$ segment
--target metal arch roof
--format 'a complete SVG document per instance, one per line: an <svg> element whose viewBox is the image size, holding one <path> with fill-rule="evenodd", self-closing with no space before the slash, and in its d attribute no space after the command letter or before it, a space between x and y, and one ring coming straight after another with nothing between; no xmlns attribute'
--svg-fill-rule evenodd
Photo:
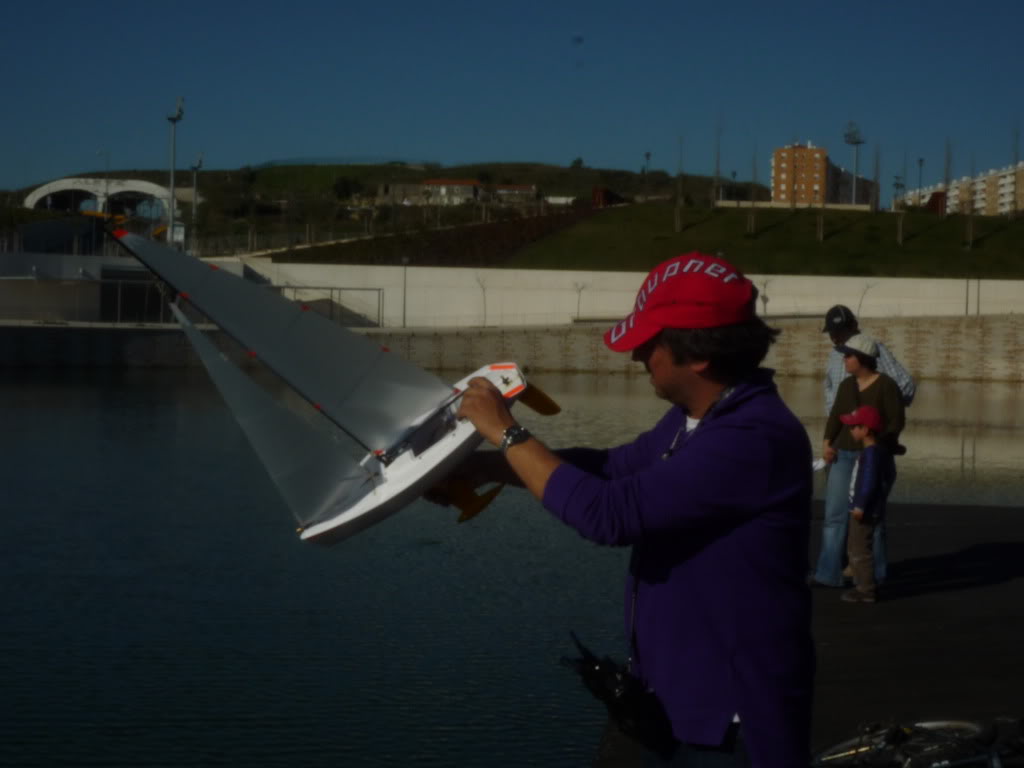
<svg viewBox="0 0 1024 768"><path fill-rule="evenodd" d="M36 188L25 197L24 207L33 208L48 195L59 192L75 190L83 191L98 196L108 193L112 195L128 191L141 193L159 199L166 200L170 194L169 188L158 184L142 180L113 178L87 178L69 177L51 181ZM174 197L179 198L177 189Z"/></svg>

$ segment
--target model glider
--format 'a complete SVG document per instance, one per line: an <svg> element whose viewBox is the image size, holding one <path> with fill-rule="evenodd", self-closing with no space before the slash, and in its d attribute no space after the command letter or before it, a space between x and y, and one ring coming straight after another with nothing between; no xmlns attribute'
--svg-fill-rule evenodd
<svg viewBox="0 0 1024 768"><path fill-rule="evenodd" d="M519 400L543 414L558 413L558 406L536 387L528 385L519 367L511 361L487 365L452 385L297 302L287 300L278 293L161 244L132 234L119 240L137 258L177 293L170 308L296 519L301 539L330 544L340 541L390 516L429 490L446 495L461 512L460 521L476 515L500 490L500 485L481 495L446 478L483 440L470 423L456 418L461 396L471 378L481 375L494 383L510 403ZM313 407L297 409L255 381L225 355L189 317L188 304L198 310Z"/></svg>

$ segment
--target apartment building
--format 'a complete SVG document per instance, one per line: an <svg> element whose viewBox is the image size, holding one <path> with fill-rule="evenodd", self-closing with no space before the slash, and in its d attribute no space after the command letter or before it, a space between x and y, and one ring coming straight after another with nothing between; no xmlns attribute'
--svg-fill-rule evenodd
<svg viewBox="0 0 1024 768"><path fill-rule="evenodd" d="M771 160L771 180L772 202L777 205L793 205L797 207L809 207L839 204L871 205L876 186L874 182L854 174L833 164L829 159L827 149L808 143L788 145L774 151Z"/></svg>
<svg viewBox="0 0 1024 768"><path fill-rule="evenodd" d="M828 178L828 151L821 147L816 147L809 141L805 144L794 144L775 149L771 159L771 181L772 201L791 204L799 206L820 205L825 202Z"/></svg>
<svg viewBox="0 0 1024 768"><path fill-rule="evenodd" d="M1015 166L1011 165L1000 169L993 169L973 177L966 176L950 181L948 191L944 182L908 190L897 200L904 205L927 207L933 199L944 200L947 213L974 213L980 215L1003 215L1024 211L1024 160Z"/></svg>

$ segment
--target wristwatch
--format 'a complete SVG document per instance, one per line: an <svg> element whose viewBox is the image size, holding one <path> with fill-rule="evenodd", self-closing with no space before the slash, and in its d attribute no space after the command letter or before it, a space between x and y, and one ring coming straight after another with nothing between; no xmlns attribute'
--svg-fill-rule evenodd
<svg viewBox="0 0 1024 768"><path fill-rule="evenodd" d="M532 437L531 433L524 427L518 424L513 424L504 431L502 437L499 447L503 454L507 453L508 449L513 446L524 442Z"/></svg>

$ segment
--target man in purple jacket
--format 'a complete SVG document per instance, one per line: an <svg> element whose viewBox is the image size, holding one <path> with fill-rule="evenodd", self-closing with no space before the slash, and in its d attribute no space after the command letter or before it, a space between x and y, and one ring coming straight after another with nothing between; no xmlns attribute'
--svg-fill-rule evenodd
<svg viewBox="0 0 1024 768"><path fill-rule="evenodd" d="M552 452L515 422L498 391L484 379L472 380L459 414L471 420L485 439L500 448L509 467L548 510L594 543L633 548L626 594L626 623L633 672L660 698L679 744L670 760L650 755L650 765L740 765L794 768L807 765L814 659L810 628L810 595L805 581L812 489L812 453L806 431L778 395L770 371L759 367L777 333L755 315L756 288L724 260L695 252L672 258L652 270L640 289L633 312L604 335L607 346L645 364L656 394L672 406L655 426L628 444L607 450L580 449Z"/></svg>

